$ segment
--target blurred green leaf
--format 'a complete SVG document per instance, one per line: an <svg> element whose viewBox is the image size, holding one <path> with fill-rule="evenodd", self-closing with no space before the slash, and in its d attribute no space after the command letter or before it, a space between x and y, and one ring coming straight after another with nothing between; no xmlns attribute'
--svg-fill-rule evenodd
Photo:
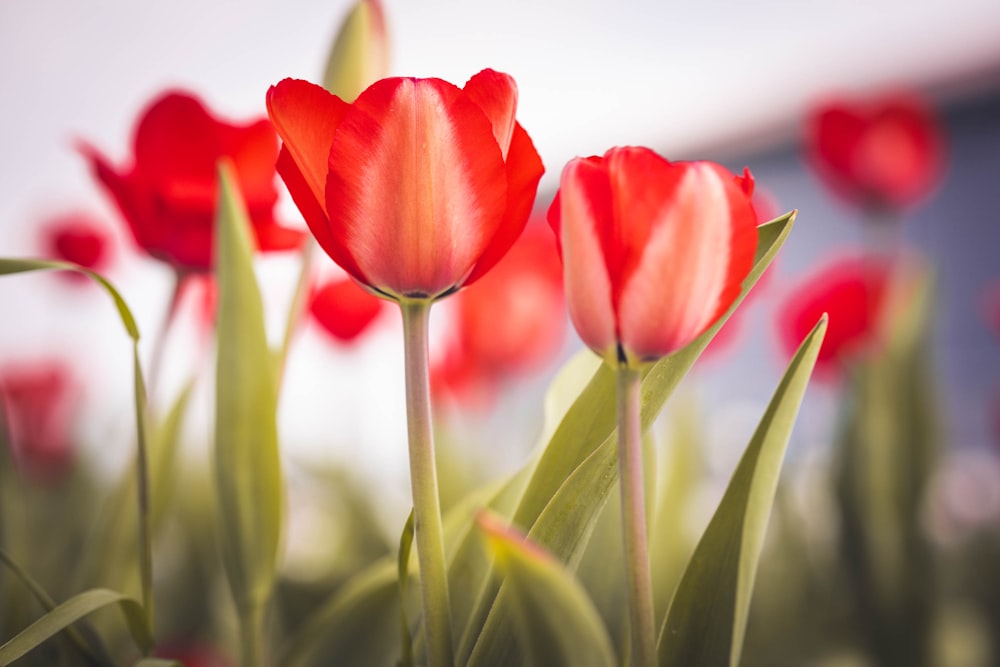
<svg viewBox="0 0 1000 667"><path fill-rule="evenodd" d="M71 626L66 628L67 635L74 646L85 660L92 664L112 664L105 648L92 628L86 628L86 638L75 628ZM47 612L53 611L57 605L52 598L37 581L33 578L2 549L0 549L0 560L22 583L31 593L40 606Z"/></svg>
<svg viewBox="0 0 1000 667"><path fill-rule="evenodd" d="M410 556L414 535L414 515L412 509L403 528L400 540L397 570L400 599L405 599L407 590ZM402 658L401 663L402 667L413 667L413 649L406 610L406 606L401 604L400 609Z"/></svg>
<svg viewBox="0 0 1000 667"><path fill-rule="evenodd" d="M502 524L498 518L485 514L480 515L479 524L500 571L505 577L518 638L524 646L527 662L518 663L544 667L552 665L571 665L575 667L611 667L617 664L609 639L598 613L582 588L562 564L529 540ZM509 664L498 656L492 656L495 664Z"/></svg>
<svg viewBox="0 0 1000 667"><path fill-rule="evenodd" d="M96 282L111 296L128 335L134 341L139 341L139 331L132 313L116 288L106 279L102 276L81 266L67 262L21 258L0 258L0 275L11 274L41 270L69 270L82 273Z"/></svg>
<svg viewBox="0 0 1000 667"><path fill-rule="evenodd" d="M229 162L222 161L219 168L220 196L217 224L218 336L216 387L215 468L219 506L221 553L230 588L245 631L259 633L257 625L273 586L281 524L283 497L276 419L277 397L275 376L266 337L263 307L253 269L253 257L247 212Z"/></svg>
<svg viewBox="0 0 1000 667"><path fill-rule="evenodd" d="M787 443L825 333L827 321L825 315L803 342L790 363L756 431L738 465L717 510L700 540L679 584L659 636L658 653L660 667L709 667L736 666L739 661L756 570Z"/></svg>
<svg viewBox="0 0 1000 667"><path fill-rule="evenodd" d="M382 9L377 0L358 0L344 21L336 37L329 55L323 77L323 84L325 88L347 102L353 102L362 91L377 80L388 76L389 49Z"/></svg>
<svg viewBox="0 0 1000 667"><path fill-rule="evenodd" d="M602 364L568 410L538 459L513 514L512 524L528 531L530 536L564 563L572 563L586 542L571 532L579 527L569 523L536 529L535 524L547 509L549 517L559 517L562 502L574 503L573 513L590 526L606 501L606 487L617 480L617 467L608 472L610 479L598 479L597 483L605 490L585 488L563 489L578 468L599 450L598 459L607 457L615 448L616 411L614 374ZM787 237L794 219L794 211L758 228L758 245L754 266L744 282L741 295L726 314L696 340L678 352L661 360L645 372L642 390L642 420L644 429L655 419L666 400L706 346L739 304L773 259ZM486 566L478 575L479 585L470 583L468 590L478 591L472 612L456 619L464 620L457 655L458 662L467 662L474 651L484 657L490 653L486 646L499 647L509 644L491 621L489 633L484 632L499 589L499 583ZM578 475L578 482L595 479L588 475ZM482 647L475 646L482 641L488 642Z"/></svg>
<svg viewBox="0 0 1000 667"><path fill-rule="evenodd" d="M93 612L117 603L124 616L131 635L136 645L144 655L153 648L153 640L151 632L146 623L145 613L139 602L120 593L105 589L92 589L70 598L41 617L20 633L0 646L0 665L8 665L29 652L54 635Z"/></svg>

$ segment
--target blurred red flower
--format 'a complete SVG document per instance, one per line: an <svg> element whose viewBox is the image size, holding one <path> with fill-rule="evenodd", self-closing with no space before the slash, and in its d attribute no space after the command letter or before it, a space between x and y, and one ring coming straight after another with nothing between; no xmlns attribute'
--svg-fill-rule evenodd
<svg viewBox="0 0 1000 667"><path fill-rule="evenodd" d="M352 279L344 277L332 279L315 286L309 298L309 312L322 329L337 341L349 344L366 331L386 306L385 301L367 292Z"/></svg>
<svg viewBox="0 0 1000 667"><path fill-rule="evenodd" d="M561 243L567 300L571 319L582 340L610 364L637 364L659 358L684 347L713 324L734 302L751 267L757 242L756 217L751 201L753 182L748 171L740 178L712 162L670 162L645 147L612 148L602 157L571 159L562 173L559 190L547 216Z"/></svg>
<svg viewBox="0 0 1000 667"><path fill-rule="evenodd" d="M361 284L389 299L440 298L476 281L504 255L522 231L530 213L543 167L528 135L516 120L517 89L510 76L486 69L472 77L462 89L440 79L384 78L363 91L351 105L317 85L287 78L267 91L268 114L284 143L277 168L316 239L331 258Z"/></svg>
<svg viewBox="0 0 1000 667"><path fill-rule="evenodd" d="M824 341L817 360L816 374L837 375L844 364L861 355L875 343L879 324L890 283L893 268L888 261L873 257L860 256L838 258L822 266L798 285L779 308L776 321L780 328L781 342L790 355L794 352L824 312L829 314L829 322Z"/></svg>
<svg viewBox="0 0 1000 667"><path fill-rule="evenodd" d="M564 340L566 320L562 287L562 272L552 234L541 224L529 223L523 234L491 272L474 285L456 295L452 301L453 329L443 354L431 369L432 387L437 395L447 392L459 399L489 399L497 383L507 378L539 368L557 354Z"/></svg>
<svg viewBox="0 0 1000 667"><path fill-rule="evenodd" d="M117 205L139 247L150 255L169 264L180 272L208 272L213 264L213 243L217 188L216 165L221 158L232 160L248 210L259 248L264 251L292 249L300 245L305 233L280 226L275 219L273 210L276 203L275 164L278 153L277 137L265 118L243 125L230 124L214 117L197 98L186 92L168 92L153 101L142 114L135 131L133 164L125 169L115 170L98 150L85 143L80 143L80 150L89 161L95 176Z"/></svg>
<svg viewBox="0 0 1000 667"><path fill-rule="evenodd" d="M169 647L165 649L159 649L155 652L157 657L178 661L186 667L235 667L236 663L231 658L219 651L209 646L195 643L182 646Z"/></svg>
<svg viewBox="0 0 1000 667"><path fill-rule="evenodd" d="M898 94L869 100L835 100L815 109L808 119L806 141L810 159L820 175L835 192L855 203L878 210L900 208L915 202L929 193L941 174L944 152L942 131L932 110L920 99L910 95Z"/></svg>
<svg viewBox="0 0 1000 667"><path fill-rule="evenodd" d="M982 316L984 321L995 336L1000 340L1000 279L997 279L986 288L982 301Z"/></svg>
<svg viewBox="0 0 1000 667"><path fill-rule="evenodd" d="M0 370L0 397L2 401L4 434L16 465L28 476L41 482L54 483L62 479L71 469L76 454L70 430L76 396L76 387L67 367L55 361L42 361L37 363L10 365Z"/></svg>
<svg viewBox="0 0 1000 667"><path fill-rule="evenodd" d="M72 213L54 218L46 222L42 227L41 236L42 253L44 257L76 263L88 269L99 272L103 271L110 261L111 249L111 242L108 232L101 223L86 215L78 213ZM86 280L85 276L75 272L63 272L59 275L69 276Z"/></svg>

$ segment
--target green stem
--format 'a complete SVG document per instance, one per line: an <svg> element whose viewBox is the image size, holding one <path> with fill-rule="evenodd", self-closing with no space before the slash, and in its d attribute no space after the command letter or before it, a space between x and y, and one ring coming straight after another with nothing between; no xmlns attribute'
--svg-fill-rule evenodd
<svg viewBox="0 0 1000 667"><path fill-rule="evenodd" d="M135 411L137 435L136 440L136 482L138 525L138 548L142 602L149 631L153 633L153 602L152 598L153 576L152 538L150 508L150 493L147 430L147 419L148 401L139 359L137 342L133 344Z"/></svg>
<svg viewBox="0 0 1000 667"><path fill-rule="evenodd" d="M632 651L632 664L636 667L652 667L655 663L655 641L652 591L647 539L640 411L641 403L641 375L638 369L621 366L617 369L617 408L620 481L624 546Z"/></svg>
<svg viewBox="0 0 1000 667"><path fill-rule="evenodd" d="M261 639L263 635L263 615L259 604L241 610L239 618L239 628L241 648L241 659L240 664L244 667L264 667L263 652Z"/></svg>
<svg viewBox="0 0 1000 667"><path fill-rule="evenodd" d="M153 342L154 347L151 354L147 385L150 394L156 397L166 348L166 344L171 326L176 317L180 304L186 279L184 275L175 272L168 305L156 337Z"/></svg>
<svg viewBox="0 0 1000 667"><path fill-rule="evenodd" d="M415 537L419 565L424 625L429 666L434 667L451 667L453 660L450 607L441 515L436 474L429 391L428 326L431 302L427 300L400 301L404 330L405 370L409 456L414 515Z"/></svg>

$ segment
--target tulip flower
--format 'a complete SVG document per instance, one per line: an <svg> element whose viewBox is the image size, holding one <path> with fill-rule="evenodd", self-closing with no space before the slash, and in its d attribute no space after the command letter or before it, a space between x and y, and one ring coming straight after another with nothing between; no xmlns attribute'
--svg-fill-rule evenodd
<svg viewBox="0 0 1000 667"><path fill-rule="evenodd" d="M756 247L756 217L751 204L753 182L748 172L736 178L719 165L707 162L671 163L646 148L612 148L604 156L571 160L562 174L559 192L549 211L549 221L561 242L567 298L571 319L584 342L611 365L637 366L664 356L685 346L708 328L730 307L751 267Z"/></svg>
<svg viewBox="0 0 1000 667"><path fill-rule="evenodd" d="M477 281L504 256L526 225L543 167L530 139L516 119L517 92L515 82L506 74L484 69L461 88L439 79L391 78L374 82L350 104L313 83L284 79L267 92L268 115L283 142L277 168L320 247L356 281L375 295L398 302L403 314L409 453L415 524L415 541L421 575L423 622L429 664L437 666L453 664L449 598L430 412L427 330L431 303Z"/></svg>
<svg viewBox="0 0 1000 667"><path fill-rule="evenodd" d="M845 364L855 360L877 342L879 322L889 288L892 268L889 263L874 257L850 256L828 262L802 281L789 295L779 309L777 318L783 345L790 353L794 352L802 336L811 329L810 317L813 323L824 313L829 313L829 322L825 338L817 359L816 370L818 376L835 377Z"/></svg>
<svg viewBox="0 0 1000 667"><path fill-rule="evenodd" d="M550 360L559 350L564 340L565 322L561 267L551 235L542 226L530 224L508 253L488 275L474 285L456 295L452 302L453 330L442 359L432 367L432 388L450 393L460 400L491 396L495 386L504 379L535 369Z"/></svg>
<svg viewBox="0 0 1000 667"><path fill-rule="evenodd" d="M262 251L294 249L300 245L304 237L302 232L280 226L273 217L277 194L275 183L275 163L278 153L277 137L265 119L245 124L232 124L216 119L195 96L182 92L168 92L153 101L142 114L134 135L134 155L130 166L118 170L96 149L84 142L80 147L98 181L116 203L138 246L151 256L167 263L180 273L210 271L213 261L213 238L217 194L216 165L220 158L229 158L234 165L242 192L246 201L258 246Z"/></svg>
<svg viewBox="0 0 1000 667"><path fill-rule="evenodd" d="M927 195L940 177L944 155L942 133L933 112L917 97L894 94L885 98L859 101L835 100L816 109L809 118L806 137L809 156L818 173L836 193L855 203L875 211L896 210L914 203Z"/></svg>
<svg viewBox="0 0 1000 667"><path fill-rule="evenodd" d="M511 77L486 69L473 77L462 89L438 79L389 78L374 83L351 105L314 84L288 78L268 90L268 114L284 143L277 168L319 244L330 257L366 288L389 299L437 299L477 280L503 256L521 232L527 220L543 168L530 139L515 119L517 92Z"/></svg>
<svg viewBox="0 0 1000 667"><path fill-rule="evenodd" d="M309 312L322 329L335 340L342 343L349 343L355 340L366 331L382 311L385 302L364 290L348 277L328 281L314 289L309 299Z"/></svg>
<svg viewBox="0 0 1000 667"><path fill-rule="evenodd" d="M711 326L734 303L751 268L756 246L756 215L752 203L753 181L747 169L740 178L711 162L671 163L645 147L610 148L603 157L577 158L566 164L548 218L561 244L569 316L583 341L617 371L617 405L620 487L633 664L644 667L655 665L653 608L646 527L640 416L640 367L684 347Z"/></svg>
<svg viewBox="0 0 1000 667"><path fill-rule="evenodd" d="M71 468L75 454L70 432L75 396L75 386L68 369L59 363L46 361L29 364L21 364L9 366L0 371L0 424L14 460L25 474L45 483L52 483L64 478Z"/></svg>
<svg viewBox="0 0 1000 667"><path fill-rule="evenodd" d="M74 213L57 217L46 222L42 230L41 238L43 255L55 259L71 262L95 271L101 271L106 267L110 257L110 240L107 231L93 219L86 215ZM78 273L65 271L63 275L86 278Z"/></svg>

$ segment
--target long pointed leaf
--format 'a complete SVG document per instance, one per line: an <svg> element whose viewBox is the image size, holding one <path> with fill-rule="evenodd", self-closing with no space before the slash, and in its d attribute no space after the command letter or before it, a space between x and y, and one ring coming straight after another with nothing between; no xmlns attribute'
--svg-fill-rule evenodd
<svg viewBox="0 0 1000 667"><path fill-rule="evenodd" d="M571 665L575 667L613 667L616 663L610 640L595 608L580 585L558 560L490 515L482 514L478 521L508 587L517 634L528 658L528 663L539 667L551 665ZM493 656L496 664L511 664L497 656Z"/></svg>
<svg viewBox="0 0 1000 667"><path fill-rule="evenodd" d="M152 649L153 639L146 624L145 614L141 605L136 600L120 593L105 589L93 589L72 597L41 617L20 633L0 646L0 665L8 665L29 652L54 635L93 612L114 604L118 605L124 616L131 635L138 648L145 654Z"/></svg>
<svg viewBox="0 0 1000 667"><path fill-rule="evenodd" d="M277 398L275 377L266 337L262 302L254 274L248 217L230 165L224 161L219 168L220 196L217 225L218 317L218 339L216 389L215 468L220 515L220 541L225 570L237 609L244 622L259 615L270 595L274 579L281 527L282 489L276 419Z"/></svg>
<svg viewBox="0 0 1000 667"><path fill-rule="evenodd" d="M737 467L718 508L700 540L680 582L660 633L658 649L660 667L720 667L737 665L742 647L756 570L786 446L826 329L825 315L803 342L787 369L757 429Z"/></svg>

